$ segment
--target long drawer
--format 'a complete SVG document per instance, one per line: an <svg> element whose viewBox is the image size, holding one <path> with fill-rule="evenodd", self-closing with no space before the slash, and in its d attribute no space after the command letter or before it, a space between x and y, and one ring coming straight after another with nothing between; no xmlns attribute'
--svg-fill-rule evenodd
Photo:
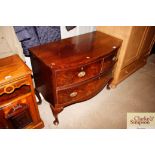
<svg viewBox="0 0 155 155"><path fill-rule="evenodd" d="M81 66L76 67L71 69L62 70L58 71L56 71L56 83L57 87L66 86L72 84L78 83L89 79L99 75L99 74L107 71L115 64L116 60L116 57L114 52L113 54L103 58L101 58L95 62Z"/></svg>
<svg viewBox="0 0 155 155"><path fill-rule="evenodd" d="M136 62L135 62L131 64L121 70L120 77L118 77L122 80L128 76L135 71L136 67Z"/></svg>
<svg viewBox="0 0 155 155"><path fill-rule="evenodd" d="M72 103L82 101L90 98L97 94L108 82L110 79L111 81L111 72L107 72L109 73L103 74L101 75L89 81L88 81L84 84L79 85L68 89L59 90L57 93L58 99L58 104L68 105Z"/></svg>

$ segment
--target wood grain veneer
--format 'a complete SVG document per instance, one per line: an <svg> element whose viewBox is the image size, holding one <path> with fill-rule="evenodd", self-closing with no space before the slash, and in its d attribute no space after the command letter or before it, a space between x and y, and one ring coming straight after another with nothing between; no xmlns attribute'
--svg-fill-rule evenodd
<svg viewBox="0 0 155 155"><path fill-rule="evenodd" d="M110 83L112 79L112 70L117 60L117 51L121 45L122 41L114 37L105 34L100 32L93 32L74 37L51 43L48 43L40 46L34 47L30 49L32 66L36 88L44 96L45 100L49 102L51 106L52 111L55 118L54 124L58 124L58 114L67 106L71 104L83 101L89 99L94 96L100 91L104 88L104 86Z"/></svg>
<svg viewBox="0 0 155 155"><path fill-rule="evenodd" d="M0 59L0 128L8 129L33 128L42 128L44 125L40 117L35 98L33 84L32 86L31 71L19 57L18 55L13 55L8 57Z"/></svg>

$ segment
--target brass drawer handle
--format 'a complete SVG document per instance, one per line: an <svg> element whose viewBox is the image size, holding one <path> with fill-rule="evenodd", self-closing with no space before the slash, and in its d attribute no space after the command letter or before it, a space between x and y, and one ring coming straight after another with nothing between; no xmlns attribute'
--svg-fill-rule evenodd
<svg viewBox="0 0 155 155"><path fill-rule="evenodd" d="M12 107L13 111L15 111L22 108L22 105L21 104L17 104L17 105Z"/></svg>
<svg viewBox="0 0 155 155"><path fill-rule="evenodd" d="M115 56L111 59L116 62L118 60L116 56Z"/></svg>
<svg viewBox="0 0 155 155"><path fill-rule="evenodd" d="M70 92L70 97L74 97L77 96L77 92L72 92L71 94Z"/></svg>
<svg viewBox="0 0 155 155"><path fill-rule="evenodd" d="M80 77L80 78L85 76L86 74L86 72L84 71L82 71L78 73L78 77Z"/></svg>

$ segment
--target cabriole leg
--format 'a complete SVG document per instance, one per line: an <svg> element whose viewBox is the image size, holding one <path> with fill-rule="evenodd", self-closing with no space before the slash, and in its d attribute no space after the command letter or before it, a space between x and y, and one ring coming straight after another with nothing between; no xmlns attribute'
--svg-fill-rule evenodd
<svg viewBox="0 0 155 155"><path fill-rule="evenodd" d="M54 125L58 125L59 123L58 115L63 109L63 107L59 108L54 108L51 104L50 106L53 113L53 115L55 119L53 122Z"/></svg>

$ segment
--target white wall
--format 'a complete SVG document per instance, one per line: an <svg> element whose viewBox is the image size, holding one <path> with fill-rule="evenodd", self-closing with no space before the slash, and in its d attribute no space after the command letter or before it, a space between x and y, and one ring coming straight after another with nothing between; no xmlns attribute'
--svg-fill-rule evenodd
<svg viewBox="0 0 155 155"><path fill-rule="evenodd" d="M3 56L8 56L12 54L18 54L24 61L23 48L22 50L21 44L18 40L14 30L12 26L0 26L0 56L5 55Z"/></svg>
<svg viewBox="0 0 155 155"><path fill-rule="evenodd" d="M96 30L95 26L78 26L75 28L69 31L66 30L65 26L61 26L61 37L62 39L67 38L78 35L86 33L91 32Z"/></svg>

